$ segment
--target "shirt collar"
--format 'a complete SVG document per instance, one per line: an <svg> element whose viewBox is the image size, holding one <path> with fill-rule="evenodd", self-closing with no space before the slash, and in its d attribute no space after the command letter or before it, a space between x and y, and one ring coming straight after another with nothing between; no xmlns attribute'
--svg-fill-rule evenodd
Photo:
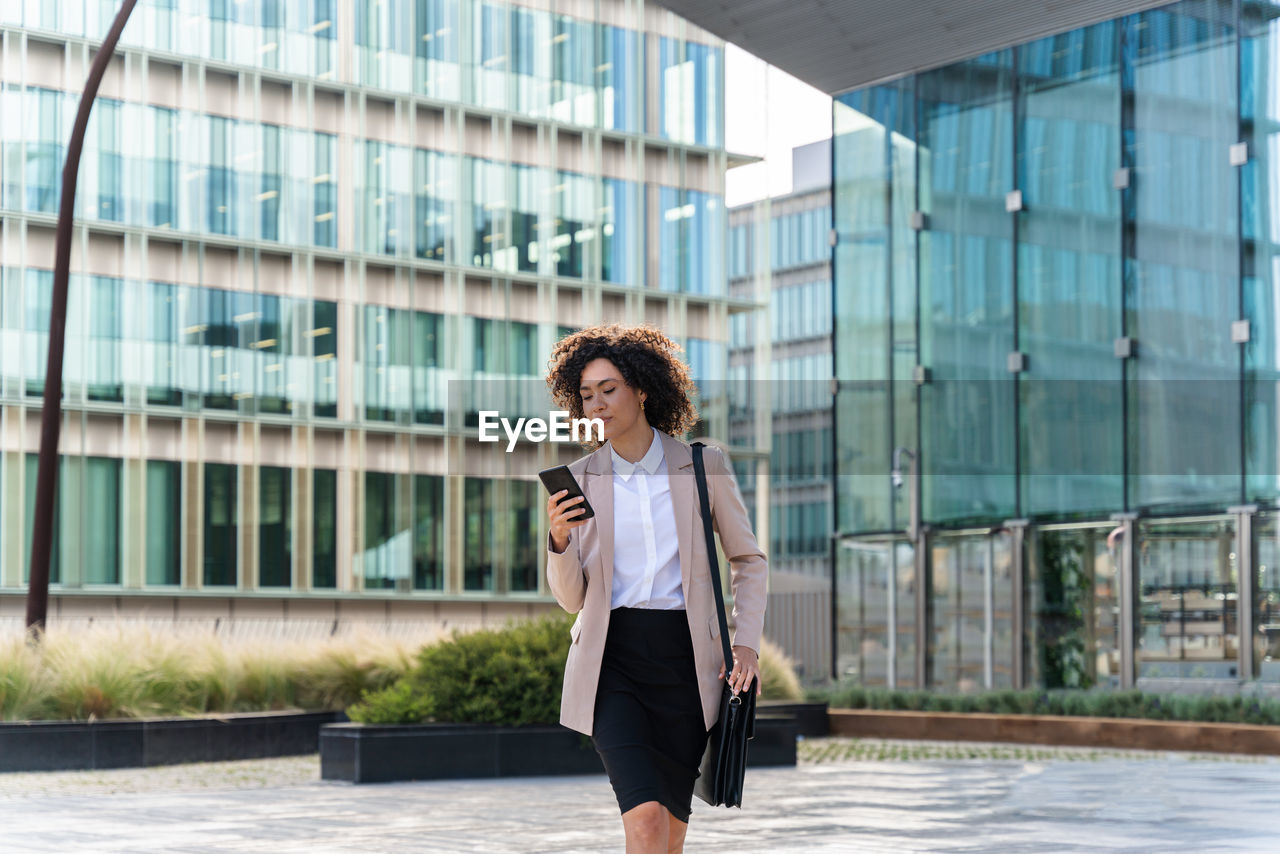
<svg viewBox="0 0 1280 854"><path fill-rule="evenodd" d="M629 481L637 466L643 469L650 475L655 474L664 458L663 448L656 428L651 426L653 436L651 444L647 452L639 461L634 463L626 460L619 455L610 442L610 451L612 459L613 472L624 480Z"/></svg>

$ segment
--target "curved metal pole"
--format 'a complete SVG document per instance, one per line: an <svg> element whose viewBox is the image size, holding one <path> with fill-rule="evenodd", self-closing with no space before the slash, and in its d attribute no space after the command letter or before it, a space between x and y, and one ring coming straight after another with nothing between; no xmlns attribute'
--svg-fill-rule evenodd
<svg viewBox="0 0 1280 854"><path fill-rule="evenodd" d="M57 482L58 449L61 419L62 376L72 228L78 171L88 119L102 79L124 28L138 0L124 0L89 70L70 137L63 172L62 187L56 233L55 263L46 373L41 416L41 432L26 614L27 631L35 638L44 633L47 611L53 513Z"/></svg>

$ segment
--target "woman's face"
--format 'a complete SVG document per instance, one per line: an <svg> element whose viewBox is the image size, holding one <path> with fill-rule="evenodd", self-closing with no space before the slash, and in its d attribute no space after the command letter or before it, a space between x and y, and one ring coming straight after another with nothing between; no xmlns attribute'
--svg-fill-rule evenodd
<svg viewBox="0 0 1280 854"><path fill-rule="evenodd" d="M597 358L586 365L582 373L579 392L582 399L583 414L587 418L601 418L604 422L604 435L606 440L622 436L638 426L647 431L649 427L640 403L647 397L645 392L634 389L623 381L621 372L606 358Z"/></svg>

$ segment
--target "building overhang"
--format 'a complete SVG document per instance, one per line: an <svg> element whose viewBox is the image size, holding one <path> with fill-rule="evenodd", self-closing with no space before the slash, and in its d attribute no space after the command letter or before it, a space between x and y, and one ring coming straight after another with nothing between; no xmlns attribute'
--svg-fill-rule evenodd
<svg viewBox="0 0 1280 854"><path fill-rule="evenodd" d="M1168 0L916 0L894 4L874 0L654 0L681 17L827 93L833 95L903 75L945 65L995 50L1147 9L1170 4Z"/></svg>

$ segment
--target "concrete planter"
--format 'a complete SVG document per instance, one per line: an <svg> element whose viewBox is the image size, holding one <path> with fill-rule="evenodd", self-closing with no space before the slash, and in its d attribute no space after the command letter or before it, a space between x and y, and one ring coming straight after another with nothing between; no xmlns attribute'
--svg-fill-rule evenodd
<svg viewBox="0 0 1280 854"><path fill-rule="evenodd" d="M1234 753L1264 755L1280 755L1280 727L1259 725L1161 721L1115 718L947 713L838 709L829 711L830 733L841 736L927 740L1003 742L1029 744Z"/></svg>
<svg viewBox="0 0 1280 854"><path fill-rule="evenodd" d="M829 735L828 702L808 702L773 700L758 700L757 705L757 715L788 715L796 718L798 735L808 737L819 737Z"/></svg>
<svg viewBox="0 0 1280 854"><path fill-rule="evenodd" d="M317 750L320 726L345 719L345 712L274 712L231 714L191 718L129 719L86 722L44 721L0 724L0 772L82 770L156 766L190 762L235 760L311 754Z"/></svg>
<svg viewBox="0 0 1280 854"><path fill-rule="evenodd" d="M320 732L321 779L366 783L417 780L458 779L603 773L603 767L588 737L560 726L505 727L496 725L435 723L408 725L372 725L350 723L325 725ZM758 711L755 737L748 748L748 766L795 765L797 726L794 717Z"/></svg>

